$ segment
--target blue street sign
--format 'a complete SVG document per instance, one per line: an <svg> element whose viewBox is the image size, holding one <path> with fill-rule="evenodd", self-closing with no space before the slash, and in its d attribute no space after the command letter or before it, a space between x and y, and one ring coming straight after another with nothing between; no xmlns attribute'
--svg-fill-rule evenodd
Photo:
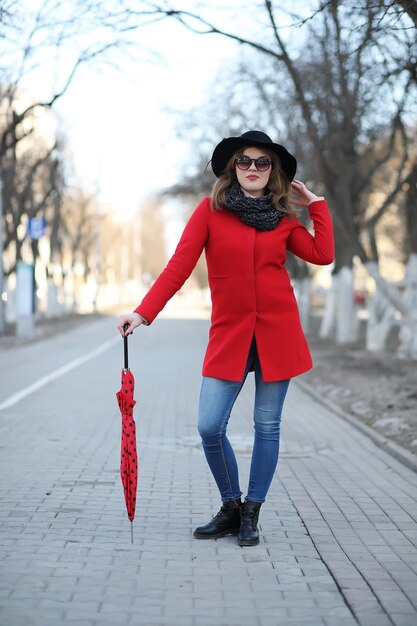
<svg viewBox="0 0 417 626"><path fill-rule="evenodd" d="M46 221L44 217L34 217L29 219L28 229L28 233L29 237L33 240L37 240L44 236L46 227Z"/></svg>

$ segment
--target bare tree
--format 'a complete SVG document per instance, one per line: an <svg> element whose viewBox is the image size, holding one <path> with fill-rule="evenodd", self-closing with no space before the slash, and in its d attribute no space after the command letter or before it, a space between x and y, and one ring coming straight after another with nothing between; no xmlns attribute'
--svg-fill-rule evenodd
<svg viewBox="0 0 417 626"><path fill-rule="evenodd" d="M8 258L7 275L15 272L17 262L22 259L22 247L26 240L28 224L29 220L40 215L45 215L52 195L57 190L53 187L55 171L59 166L59 161L54 155L56 146L46 147L38 140L21 152L18 158L16 145L3 159L3 174L4 178L3 191L3 196L5 208L5 228L4 251ZM35 262L38 255L37 243L32 244L33 262Z"/></svg>
<svg viewBox="0 0 417 626"><path fill-rule="evenodd" d="M18 209L10 207L9 200L13 194L10 184L15 180L9 168L19 158L15 148L22 140L35 133L37 124L36 115L39 110L51 110L58 99L64 95L70 87L76 74L83 65L94 62L109 62L111 53L122 52L127 53L133 42L129 34L143 24L148 24L155 17L155 11L145 5L135 13L135 24L130 17L127 22L122 10L99 0L75 0L69 3L62 0L42 0L38 3L12 0L0 0L0 42L1 50L0 75L0 194L2 186L2 169L6 170L5 190L0 207L0 237L7 249L10 240L14 237L18 255L21 242L16 234L12 235L11 228L16 230L23 219L28 203L23 201ZM27 93L27 80L36 76L40 68L45 73L49 72L50 80L45 89L34 97ZM55 195L55 209L52 228L54 254L59 250L59 236L60 202ZM3 302L0 296L0 334L4 328L4 313ZM3 292L3 254L0 254L0 292ZM37 246L35 242L31 248L36 256ZM3 205L7 214L4 228ZM31 212L36 214L36 207L32 207Z"/></svg>
<svg viewBox="0 0 417 626"><path fill-rule="evenodd" d="M335 285L339 284L339 321L336 335L341 342L352 339L349 322L354 316L352 292L352 259L358 255L385 295L405 317L411 313L399 293L382 279L373 250L364 247L361 236L364 227L370 234L389 204L387 200L369 216L366 200L374 178L390 159L396 158L401 165L388 193L390 202L395 200L409 174L409 163L406 157L409 139L404 132L412 107L414 88L410 64L399 63L398 58L416 51L415 31L407 28L387 30L385 40L381 36L381 11L365 1L352 9L351 3L336 0L322 5L317 13L297 21L306 28L305 37L296 50L291 46L279 21L279 12L270 0L265 0L258 6L264 9L265 24L264 37L249 36L213 24L200 15L179 9L159 7L162 13L177 20L187 28L201 34L220 35L231 39L269 59L277 71L284 68L287 82L291 87L295 103L303 122L303 136L308 141L318 174L333 209L336 243Z"/></svg>
<svg viewBox="0 0 417 626"><path fill-rule="evenodd" d="M413 21L415 26L417 27L417 8L416 3L412 0L398 0L398 4L403 8L408 15Z"/></svg>
<svg viewBox="0 0 417 626"><path fill-rule="evenodd" d="M256 3L258 19L263 16L263 26L250 22L250 36L246 26L239 27L239 20L230 28L216 25L198 13L152 2L133 2L121 7L93 0L73 3L65 14L61 0L45 0L29 34L27 44L21 52L21 68L15 75L8 98L13 99L22 73L36 68L33 43L43 31L45 14L58 7L57 15L62 16L48 32L48 45L60 52L75 36L80 45L61 84L42 101L29 106L23 111L27 115L33 106L50 106L65 92L80 65L117 46L138 28L168 18L199 34L228 37L270 64L269 83L276 86L272 91L253 75L259 94L268 102L284 87L287 96L292 98L297 130L308 147L315 179L321 183L333 209L337 247L335 281L342 295L339 311L342 315L337 326L338 340L350 340L348 320L353 316L351 292L353 256L359 256L390 301L407 317L411 311L398 292L387 285L378 272L375 230L382 215L399 194L409 176L408 145L410 139L405 131L412 111L412 97L416 72L416 33L408 27L414 14L412 3L363 0L354 5L346 0L330 0L299 15L287 11L285 25L283 15L271 0L262 0ZM392 158L399 162L398 175L390 178L386 199L370 213L367 200L375 178ZM0 146L8 150L26 131L21 112L16 112L14 132L4 133ZM241 128L246 114L236 108L227 129ZM85 37L92 24L100 24L100 36L92 46ZM300 32L293 45L288 35L289 27ZM363 232L373 244L368 246L364 244ZM274 76L285 77L279 84ZM202 184L209 184L206 176Z"/></svg>
<svg viewBox="0 0 417 626"><path fill-rule="evenodd" d="M386 15L389 13L393 14L396 18L399 14L401 16L404 12L411 19L417 28L417 6L414 0L378 0L371 3L375 9L378 9Z"/></svg>
<svg viewBox="0 0 417 626"><path fill-rule="evenodd" d="M164 221L162 213L162 206L161 201L155 198L146 203L141 212L141 227L140 231L141 245L141 264L142 272L149 275L152 282L157 277L164 267L167 261L166 250L166 246L164 236Z"/></svg>

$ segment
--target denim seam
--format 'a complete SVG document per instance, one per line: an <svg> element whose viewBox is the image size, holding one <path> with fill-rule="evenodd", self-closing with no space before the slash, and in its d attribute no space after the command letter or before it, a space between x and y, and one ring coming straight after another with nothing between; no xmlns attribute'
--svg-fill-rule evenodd
<svg viewBox="0 0 417 626"><path fill-rule="evenodd" d="M233 489L226 461L226 457L225 457L222 438L227 435L225 431L223 436L221 433L219 441L223 460L223 461L226 472L227 478L229 483L230 493L233 494ZM224 423L230 419L231 412L239 394L243 386L244 380L243 380L238 390L231 403L230 407L227 412L225 421L223 423L222 430L224 426ZM235 497L240 497L242 494L242 492L237 496ZM232 499L236 499L232 494Z"/></svg>
<svg viewBox="0 0 417 626"><path fill-rule="evenodd" d="M224 465L226 472L227 478L229 483L229 487L231 495L230 500L235 500L241 496L242 492L237 496L233 496L233 490L231 482L230 475L228 471L228 469L225 456L222 441L220 438L220 446Z"/></svg>
<svg viewBox="0 0 417 626"><path fill-rule="evenodd" d="M277 402L277 414L279 431L278 432L278 439L276 442L278 448L277 461L273 474L274 476L276 471L280 455L281 424L282 418L282 412L291 379L288 379L285 391L285 393L281 395L279 404ZM248 488L248 497L253 479L253 473L252 462L251 462L249 477ZM252 453L252 461L255 450L255 441L257 437L262 438L257 434L257 430L255 424L255 417L254 419L255 435L254 439L254 443ZM255 396L254 417L257 411L256 402L256 395L258 382L257 377L255 371L255 377L256 385ZM270 485L269 486L262 501L256 498L251 497L250 499L253 501L264 502L268 493ZM261 383L262 381L262 377L261 375ZM275 441L274 439L269 441ZM272 483L272 477L271 480Z"/></svg>

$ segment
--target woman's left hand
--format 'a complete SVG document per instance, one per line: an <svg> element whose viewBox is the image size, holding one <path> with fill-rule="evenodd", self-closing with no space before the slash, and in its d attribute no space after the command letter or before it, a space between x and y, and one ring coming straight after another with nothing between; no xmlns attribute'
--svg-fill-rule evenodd
<svg viewBox="0 0 417 626"><path fill-rule="evenodd" d="M308 189L304 183L298 180L293 180L291 184L293 194L297 197L291 200L295 204L301 206L307 207L309 203L318 198L315 194Z"/></svg>

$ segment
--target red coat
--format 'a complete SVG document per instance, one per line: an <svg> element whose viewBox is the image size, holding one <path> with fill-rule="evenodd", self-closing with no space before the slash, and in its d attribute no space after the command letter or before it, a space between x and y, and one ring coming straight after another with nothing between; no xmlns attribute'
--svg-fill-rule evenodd
<svg viewBox="0 0 417 626"><path fill-rule="evenodd" d="M309 212L314 224L314 236L295 218L284 217L276 229L269 231L259 231L242 223L236 215L226 210L212 210L210 198L206 196L195 210L185 228L174 254L163 271L135 311L151 323L172 296L179 290L194 268L204 248L205 250L212 303L211 329L203 366L204 376L236 381L242 380L251 342L255 336L264 382L287 379L305 372L312 367L311 355L301 326L297 304L285 265L286 249L308 262L320 265L330 264L334 257L334 244L331 218L325 200L319 200L310 204Z"/></svg>

